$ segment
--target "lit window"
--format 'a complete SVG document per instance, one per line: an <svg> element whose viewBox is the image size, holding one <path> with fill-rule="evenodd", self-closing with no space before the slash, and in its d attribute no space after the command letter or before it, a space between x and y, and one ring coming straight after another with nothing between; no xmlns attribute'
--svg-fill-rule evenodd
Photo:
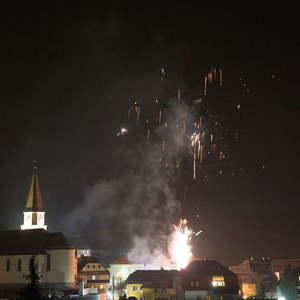
<svg viewBox="0 0 300 300"><path fill-rule="evenodd" d="M225 283L224 278L223 276L213 276L212 281L212 286L215 287L225 287Z"/></svg>
<svg viewBox="0 0 300 300"><path fill-rule="evenodd" d="M194 281L191 281L190 284L191 287L194 287Z"/></svg>
<svg viewBox="0 0 300 300"><path fill-rule="evenodd" d="M195 284L196 287L199 287L199 281L196 281Z"/></svg>
<svg viewBox="0 0 300 300"><path fill-rule="evenodd" d="M100 285L100 289L103 289L103 285Z"/></svg>
<svg viewBox="0 0 300 300"><path fill-rule="evenodd" d="M92 280L95 280L96 278L96 276L94 274L92 277Z"/></svg>

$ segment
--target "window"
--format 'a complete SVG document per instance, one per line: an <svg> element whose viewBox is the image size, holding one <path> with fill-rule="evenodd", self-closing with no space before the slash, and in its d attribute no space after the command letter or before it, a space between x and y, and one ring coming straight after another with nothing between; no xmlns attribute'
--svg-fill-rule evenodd
<svg viewBox="0 0 300 300"><path fill-rule="evenodd" d="M190 284L191 287L194 287L194 281L191 281Z"/></svg>
<svg viewBox="0 0 300 300"><path fill-rule="evenodd" d="M98 268L101 268L101 265L99 263Z"/></svg>
<svg viewBox="0 0 300 300"><path fill-rule="evenodd" d="M33 213L32 216L32 225L37 225L37 213Z"/></svg>
<svg viewBox="0 0 300 300"><path fill-rule="evenodd" d="M199 281L196 281L195 284L196 287L199 287Z"/></svg>
<svg viewBox="0 0 300 300"><path fill-rule="evenodd" d="M95 265L93 265L93 268L95 268Z"/></svg>
<svg viewBox="0 0 300 300"><path fill-rule="evenodd" d="M212 286L215 287L225 287L225 283L224 278L223 276L213 276L212 281Z"/></svg>
<svg viewBox="0 0 300 300"><path fill-rule="evenodd" d="M135 291L137 291L137 286L132 286L132 290Z"/></svg>
<svg viewBox="0 0 300 300"><path fill-rule="evenodd" d="M143 289L143 287L141 285L140 288L141 292Z"/></svg>
<svg viewBox="0 0 300 300"><path fill-rule="evenodd" d="M9 272L10 270L10 259L7 259L6 264L6 272Z"/></svg>
<svg viewBox="0 0 300 300"><path fill-rule="evenodd" d="M89 264L88 266L87 264L87 268L90 268Z"/></svg>
<svg viewBox="0 0 300 300"><path fill-rule="evenodd" d="M47 271L50 271L51 269L51 258L50 254L47 254Z"/></svg>
<svg viewBox="0 0 300 300"><path fill-rule="evenodd" d="M18 259L18 271L20 272L22 267L21 264L22 263L21 259Z"/></svg>
<svg viewBox="0 0 300 300"><path fill-rule="evenodd" d="M100 289L103 289L105 287L102 285L100 285Z"/></svg>

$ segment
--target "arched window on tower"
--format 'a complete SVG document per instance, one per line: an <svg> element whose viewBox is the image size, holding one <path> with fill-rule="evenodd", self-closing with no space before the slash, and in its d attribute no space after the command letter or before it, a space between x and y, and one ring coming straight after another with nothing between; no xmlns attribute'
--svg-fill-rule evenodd
<svg viewBox="0 0 300 300"><path fill-rule="evenodd" d="M50 271L51 269L51 258L50 254L47 254L47 271Z"/></svg>
<svg viewBox="0 0 300 300"><path fill-rule="evenodd" d="M18 271L20 272L22 268L22 263L21 259L18 259Z"/></svg>

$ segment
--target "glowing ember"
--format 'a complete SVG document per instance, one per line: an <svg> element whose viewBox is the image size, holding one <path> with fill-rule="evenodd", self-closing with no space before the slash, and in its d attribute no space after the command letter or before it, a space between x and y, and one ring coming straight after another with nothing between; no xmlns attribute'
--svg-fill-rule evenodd
<svg viewBox="0 0 300 300"><path fill-rule="evenodd" d="M129 132L128 131L126 128L121 128L119 132L118 131L117 136L123 135Z"/></svg>
<svg viewBox="0 0 300 300"><path fill-rule="evenodd" d="M192 258L192 254L190 242L194 233L192 230L187 227L187 220L185 219L180 221L179 225L174 225L174 231L172 234L170 246L170 253L172 261L175 263L178 270L185 268L188 265Z"/></svg>

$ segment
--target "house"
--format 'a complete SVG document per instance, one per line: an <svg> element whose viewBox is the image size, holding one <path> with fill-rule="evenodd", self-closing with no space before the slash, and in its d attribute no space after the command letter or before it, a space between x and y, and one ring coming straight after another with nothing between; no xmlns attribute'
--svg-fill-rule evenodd
<svg viewBox="0 0 300 300"><path fill-rule="evenodd" d="M237 299L239 296L239 283L237 275L231 271L226 267L216 261L212 260L195 260L188 265L187 268L181 271L182 275L182 282L184 294L184 298L187 300L216 300Z"/></svg>
<svg viewBox="0 0 300 300"><path fill-rule="evenodd" d="M126 281L126 293L127 297L133 297L139 300L171 300L175 299L175 294L176 292L174 286L174 272L178 271L156 270L138 270L129 275Z"/></svg>
<svg viewBox="0 0 300 300"><path fill-rule="evenodd" d="M278 282L275 273L272 272L272 260L268 257L262 257L258 258L250 257L250 259L245 259L241 264L228 268L232 271L237 274L240 283L240 287L242 294L244 298L252 297L256 296L262 298L266 297L269 298L274 298L276 295L277 284Z"/></svg>
<svg viewBox="0 0 300 300"><path fill-rule="evenodd" d="M180 271L174 270L137 270L128 277L126 281L126 293L127 297L133 297L139 300L180 300L184 299L189 300L216 300L237 299L239 296L239 284L237 275L232 272L226 267L215 261L211 260L195 260L188 265L186 269Z"/></svg>
<svg viewBox="0 0 300 300"><path fill-rule="evenodd" d="M90 288L97 289L97 291L100 295L100 300L105 300L107 295L109 283L109 271L102 265L98 259L92 256L81 256L78 260L78 279L84 281L86 288Z"/></svg>
<svg viewBox="0 0 300 300"><path fill-rule="evenodd" d="M110 293L113 300L119 299L119 297L123 295L125 292L126 283L125 282L129 275L135 271L140 270L144 268L144 264L132 264L128 259L126 256L121 256L110 263L110 270L109 268L110 276Z"/></svg>

